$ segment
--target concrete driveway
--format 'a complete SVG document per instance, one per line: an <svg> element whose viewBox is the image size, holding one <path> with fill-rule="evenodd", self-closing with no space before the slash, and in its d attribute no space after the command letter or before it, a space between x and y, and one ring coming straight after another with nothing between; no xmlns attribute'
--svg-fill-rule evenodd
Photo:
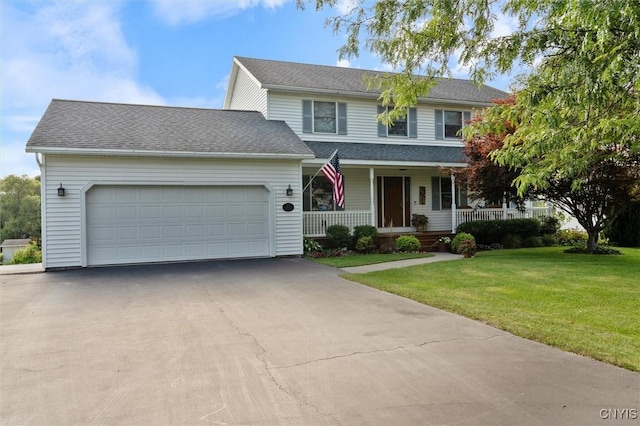
<svg viewBox="0 0 640 426"><path fill-rule="evenodd" d="M513 336L500 330L338 278L338 270L297 258L109 268L1 277L1 424L61 425L122 424L140 425L201 424L392 424L539 425L638 424L640 375Z"/></svg>

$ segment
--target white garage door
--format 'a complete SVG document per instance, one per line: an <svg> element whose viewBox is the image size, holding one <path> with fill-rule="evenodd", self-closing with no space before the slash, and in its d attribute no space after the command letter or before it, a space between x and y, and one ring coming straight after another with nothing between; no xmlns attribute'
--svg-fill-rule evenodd
<svg viewBox="0 0 640 426"><path fill-rule="evenodd" d="M269 257L269 196L265 188L258 186L95 186L86 193L87 249L87 265L96 265L248 257Z"/></svg>

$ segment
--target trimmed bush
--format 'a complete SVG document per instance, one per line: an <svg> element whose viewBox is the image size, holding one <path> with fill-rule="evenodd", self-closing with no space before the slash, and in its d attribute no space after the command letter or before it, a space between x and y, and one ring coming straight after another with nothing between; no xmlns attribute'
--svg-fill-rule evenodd
<svg viewBox="0 0 640 426"><path fill-rule="evenodd" d="M356 243L355 248L357 252L368 253L373 252L376 248L376 246L373 242L373 238L370 236L363 236L358 239Z"/></svg>
<svg viewBox="0 0 640 426"><path fill-rule="evenodd" d="M605 234L610 240L620 246L627 247L640 247L640 202L631 202L619 208L618 214L612 219L606 221Z"/></svg>
<svg viewBox="0 0 640 426"><path fill-rule="evenodd" d="M512 234L508 234L503 238L501 243L504 249L514 249L523 247L523 240L521 236Z"/></svg>
<svg viewBox="0 0 640 426"><path fill-rule="evenodd" d="M339 249L348 248L352 243L352 238L350 230L347 226L337 224L327 227L326 231L326 235L325 246L331 249Z"/></svg>
<svg viewBox="0 0 640 426"><path fill-rule="evenodd" d="M544 246L542 239L542 237L538 236L531 236L526 238L525 238L523 243L525 247L540 247Z"/></svg>
<svg viewBox="0 0 640 426"><path fill-rule="evenodd" d="M460 232L456 234L451 243L451 248L453 252L458 253L459 246L462 241L469 240L473 241L475 244L476 240L475 237L469 233L464 232Z"/></svg>
<svg viewBox="0 0 640 426"><path fill-rule="evenodd" d="M531 236L541 236L541 222L537 219L529 219L495 220L479 221L473 221L460 224L457 228L457 232L464 232L474 236L478 244L489 245L499 243L508 235L516 235L524 239Z"/></svg>
<svg viewBox="0 0 640 426"><path fill-rule="evenodd" d="M356 243L363 237L371 237L372 244L377 247L378 231L375 226L367 225L360 225L354 227L353 238Z"/></svg>
<svg viewBox="0 0 640 426"><path fill-rule="evenodd" d="M561 229L556 233L556 237L560 245L571 246L576 245L580 243L586 243L588 239L587 232L576 229Z"/></svg>
<svg viewBox="0 0 640 426"><path fill-rule="evenodd" d="M42 255L41 251L37 248L37 243L31 242L28 246L22 249L15 251L13 256L9 264L29 264L38 263L42 262Z"/></svg>
<svg viewBox="0 0 640 426"><path fill-rule="evenodd" d="M553 246L558 245L558 241L555 235L544 235L540 238L542 238L542 242L544 246Z"/></svg>
<svg viewBox="0 0 640 426"><path fill-rule="evenodd" d="M554 235L560 230L561 226L560 221L558 218L551 216L540 217L540 222L541 224L540 229L540 233L542 236L547 235Z"/></svg>
<svg viewBox="0 0 640 426"><path fill-rule="evenodd" d="M410 252L419 251L421 246L419 240L415 236L403 235L398 237L395 241L394 246L399 250L405 252Z"/></svg>

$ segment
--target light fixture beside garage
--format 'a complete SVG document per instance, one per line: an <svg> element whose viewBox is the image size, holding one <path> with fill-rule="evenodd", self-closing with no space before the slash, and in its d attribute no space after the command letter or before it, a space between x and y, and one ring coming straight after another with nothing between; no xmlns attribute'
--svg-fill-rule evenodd
<svg viewBox="0 0 640 426"><path fill-rule="evenodd" d="M57 195L62 197L65 196L65 189L60 182L60 185L58 189L57 190Z"/></svg>
<svg viewBox="0 0 640 426"><path fill-rule="evenodd" d="M293 188L292 190L291 185L288 185L288 188L286 190L286 195L288 196L292 196L293 194Z"/></svg>

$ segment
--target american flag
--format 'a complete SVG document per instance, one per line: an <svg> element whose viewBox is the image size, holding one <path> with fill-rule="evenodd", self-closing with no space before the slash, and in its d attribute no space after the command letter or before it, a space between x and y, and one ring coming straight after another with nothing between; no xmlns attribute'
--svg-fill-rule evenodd
<svg viewBox="0 0 640 426"><path fill-rule="evenodd" d="M345 201L344 194L343 176L341 171L337 149L327 162L321 169L321 171L324 175L333 185L333 197L337 206L344 208Z"/></svg>

